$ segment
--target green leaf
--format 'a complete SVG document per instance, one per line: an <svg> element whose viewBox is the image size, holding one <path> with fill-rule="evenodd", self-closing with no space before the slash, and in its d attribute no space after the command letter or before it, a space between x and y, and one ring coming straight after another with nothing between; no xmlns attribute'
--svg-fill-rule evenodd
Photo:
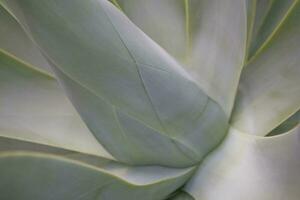
<svg viewBox="0 0 300 200"><path fill-rule="evenodd" d="M260 49L264 44L268 42L268 41L281 25L282 24L292 8L297 1L298 0L284 0L286 1L278 0L249 0L255 3L255 8L253 9L255 14L255 18L253 22L253 27L251 37L251 42L248 58L249 59L259 53Z"/></svg>
<svg viewBox="0 0 300 200"><path fill-rule="evenodd" d="M0 199L27 200L37 199L50 200L93 200L97 199L110 200L115 199L130 200L134 199L153 200L162 200L179 187L192 175L194 168L178 169L174 169L154 166L142 167L131 167L109 160L101 158L58 149L19 141L2 138L0 137Z"/></svg>
<svg viewBox="0 0 300 200"><path fill-rule="evenodd" d="M300 78L299 57L300 45L296 42L300 40L300 28L299 24L300 16L300 4L298 0L284 22L257 56L247 65L242 74L239 90L231 122L234 127L246 133L263 136L267 134L293 114L300 109Z"/></svg>
<svg viewBox="0 0 300 200"><path fill-rule="evenodd" d="M247 16L247 38L246 55L248 55L249 48L253 32L254 25L256 14L257 1L255 0L246 0ZM272 0L267 0L265 1L263 0L259 2L263 2L270 1ZM247 58L246 56L245 60Z"/></svg>
<svg viewBox="0 0 300 200"><path fill-rule="evenodd" d="M268 199L277 200L287 199L292 200L298 200L300 195L299 184L300 186L300 173L299 175L300 163L299 155L300 149L300 125L289 132L282 135L271 137L264 137L252 136L232 129L226 139L219 148L218 148L203 161L195 175L184 189L189 193L197 200L221 200L225 199L236 200L270 200Z"/></svg>
<svg viewBox="0 0 300 200"><path fill-rule="evenodd" d="M103 148L89 131L84 124L64 94L54 78L27 65L19 61L11 55L1 50L0 51L0 136L19 139L64 148L95 155L100 155L109 158L113 157L107 152Z"/></svg>
<svg viewBox="0 0 300 200"><path fill-rule="evenodd" d="M244 59L246 53L247 19L246 1L234 0L166 0L162 1L158 0L149 0L145 1L135 0L118 0L119 4L128 17L140 28L154 40L164 48L182 64L190 75L196 80L198 85L210 96L218 102L223 108L229 117L233 104Z"/></svg>
<svg viewBox="0 0 300 200"><path fill-rule="evenodd" d="M158 0L149 0L145 1L133 0L117 0L118 3L122 10L132 22L136 25L170 54L182 63L186 62L187 40L187 31L191 30L185 30L186 19L185 18L184 0L166 0L162 1Z"/></svg>
<svg viewBox="0 0 300 200"><path fill-rule="evenodd" d="M207 96L175 60L140 30L124 15L110 3L106 0L68 1L25 0L20 1L14 0L5 3L15 15L23 21L23 26L39 45L68 94L72 102L96 137L114 157L121 161L133 164L157 164L169 166L188 166L199 162L203 157L220 143L226 133L227 125L227 118L221 107Z"/></svg>
<svg viewBox="0 0 300 200"><path fill-rule="evenodd" d="M0 48L6 51L24 61L34 66L42 69L51 74L50 66L37 48L33 43L26 35L16 20L1 6L0 7Z"/></svg>
<svg viewBox="0 0 300 200"><path fill-rule="evenodd" d="M268 134L267 136L273 136L281 134L286 132L296 127L296 126L300 124L300 111L299 109L296 113L291 116L277 127L269 133Z"/></svg>

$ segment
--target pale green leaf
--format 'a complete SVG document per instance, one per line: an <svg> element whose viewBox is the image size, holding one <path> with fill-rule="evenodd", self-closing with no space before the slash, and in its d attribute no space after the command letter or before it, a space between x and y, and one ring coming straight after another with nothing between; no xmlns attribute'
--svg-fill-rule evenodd
<svg viewBox="0 0 300 200"><path fill-rule="evenodd" d="M299 157L300 153L300 128L299 126L289 132L282 135L271 137L266 137L252 136L232 129L222 145L218 148L203 161L195 175L184 189L193 196L197 200L261 200L281 200L285 199L292 200L298 200L300 195L299 184L300 186L300 161Z"/></svg>
<svg viewBox="0 0 300 200"><path fill-rule="evenodd" d="M41 145L37 145L19 141L2 138L0 137L0 199L23 200L31 200L35 199L52 200L93 200L97 199L106 200L131 200L135 199L152 200L162 200L179 187L191 176L194 170L193 168L179 169L174 169L155 166L135 167L128 166L109 160L68 151L61 150Z"/></svg>
<svg viewBox="0 0 300 200"><path fill-rule="evenodd" d="M0 5L0 48L12 54L22 60L30 64L40 68L47 71L48 73L52 74L49 64L47 62L35 45L33 43L26 35L16 20Z"/></svg>
<svg viewBox="0 0 300 200"><path fill-rule="evenodd" d="M255 58L247 65L242 74L239 90L231 122L232 125L243 132L262 136L267 134L294 113L300 109L300 66L299 55L300 47L299 43L300 39L300 28L299 24L300 16L300 4L298 0L284 22L276 32L268 43Z"/></svg>
<svg viewBox="0 0 300 200"><path fill-rule="evenodd" d="M76 151L112 158L112 156L107 152L103 148L89 131L81 120L69 101L64 94L54 78L35 69L19 61L11 55L0 50L0 136L19 139L69 149Z"/></svg>
<svg viewBox="0 0 300 200"><path fill-rule="evenodd" d="M149 0L145 1L135 0L117 0L122 10L134 23L178 60L185 68L192 77L196 80L198 85L209 95L217 101L224 109L229 117L233 104L241 70L246 52L247 22L247 8L246 1L236 0L163 0Z"/></svg>
<svg viewBox="0 0 300 200"><path fill-rule="evenodd" d="M256 11L257 1L255 0L246 0L247 14L247 38L246 55L248 55L249 46L250 44L253 32L254 24L256 15ZM262 2L266 2L263 0L262 0ZM268 1L270 0L265 0ZM246 56L245 59L247 58Z"/></svg>
<svg viewBox="0 0 300 200"><path fill-rule="evenodd" d="M69 1L23 0L6 1L6 5L16 16L20 16L23 26L39 45L68 94L71 100L89 127L97 138L113 156L122 161L134 164L158 164L172 166L187 166L197 163L221 141L226 133L227 125L226 116L220 106L207 96L177 62L159 46L140 30L121 12L106 0Z"/></svg>
<svg viewBox="0 0 300 200"><path fill-rule="evenodd" d="M279 0L248 0L254 2L256 8L253 8L255 16L253 23L253 27L251 35L249 50L249 54L248 56L250 59L258 53L259 49L263 44L268 42L269 38L271 38L273 34L281 25L285 19L288 15L291 9L298 0L283 0L285 1Z"/></svg>
<svg viewBox="0 0 300 200"><path fill-rule="evenodd" d="M136 25L170 54L182 63L186 62L187 41L187 37L190 33L185 32L190 30L185 29L186 22L185 15L184 0L149 0L145 1L135 0L117 0L117 2L121 9L129 18ZM115 3L116 1L111 1Z"/></svg>

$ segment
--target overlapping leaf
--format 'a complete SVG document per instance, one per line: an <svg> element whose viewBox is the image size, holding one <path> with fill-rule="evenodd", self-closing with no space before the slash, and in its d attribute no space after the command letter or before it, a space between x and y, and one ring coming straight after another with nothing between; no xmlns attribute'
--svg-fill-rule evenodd
<svg viewBox="0 0 300 200"><path fill-rule="evenodd" d="M221 141L227 129L227 119L221 108L202 91L177 62L126 18L122 13L107 1L103 0L73 1L38 1L34 0L20 1L4 1L6 6L19 18L27 32L32 36L42 49L65 88L71 100L89 127L97 138L113 156L125 162L140 164L158 164L176 166L185 166L193 164L199 161Z"/></svg>
<svg viewBox="0 0 300 200"><path fill-rule="evenodd" d="M0 8L0 48L6 51L24 61L36 67L40 68L44 70L51 74L50 66L37 48L27 36L18 23L1 5Z"/></svg>
<svg viewBox="0 0 300 200"><path fill-rule="evenodd" d="M110 158L112 157L97 141L84 124L58 85L54 78L35 69L19 61L14 57L1 50L0 55L0 135L5 137L14 138L55 146L72 150Z"/></svg>
<svg viewBox="0 0 300 200"><path fill-rule="evenodd" d="M117 199L130 200L134 199L157 200L163 199L180 186L189 178L194 170L193 168L181 169L174 169L159 167L132 167L102 158L90 156L73 152L15 140L7 139L0 137L0 199L26 200L39 199L50 200L54 199L59 200L88 200L101 199L106 200Z"/></svg>
<svg viewBox="0 0 300 200"><path fill-rule="evenodd" d="M162 1L112 0L118 9L105 0L68 1L24 0L2 0L2 4L24 28L29 37L33 38L46 58L77 109L98 140L119 160L133 164L157 164L177 167L197 164L206 155L195 176L184 189L187 193L179 191L174 193L191 175L194 168L176 169L160 167L131 167L110 160L56 148L27 143L0 137L0 181L0 197L7 199L96 199L144 199L211 200L225 199L236 200L279 200L284 199L297 200L299 196L300 143L299 112L300 103L299 38L300 33L299 22L300 4L298 0L279 1L275 0L226 0L222 1L212 0L170 0ZM4 35L0 60L0 95L1 114L0 133L3 137L17 138L87 153L111 157L105 150L98 146L59 90L53 79L28 68L13 57L7 51L34 65L41 58L35 47L30 46L31 57L22 49L23 43L32 45L14 20L3 9L0 14L5 16L0 23L8 23L8 31L0 28L0 33ZM215 151L207 155L223 138L227 130L226 116L230 116L241 71L246 60L248 65L244 69L228 136ZM123 11L142 31L126 18ZM25 184L31 180L36 188ZM16 45L10 42L14 39L21 42ZM252 135L262 135L275 136L265 138ZM15 35L6 34L13 30L17 31ZM64 126L70 122L73 128ZM67 140L72 135L76 140ZM48 121L54 115L55 120ZM66 132L64 136L57 133ZM217 104L209 96L216 100Z"/></svg>
<svg viewBox="0 0 300 200"><path fill-rule="evenodd" d="M0 62L1 101L0 140L0 199L59 199L68 200L81 199L92 200L96 198L107 199L113 198L118 199L162 199L167 196L186 181L193 172L193 168L185 169L174 169L159 167L131 167L103 158L88 155L76 152L82 152L109 157L111 156L99 145L84 126L53 78L19 61L13 56L1 51ZM38 145L37 143L50 145L51 146ZM24 140L34 142L34 143L24 142ZM75 150L69 151L63 149ZM56 146L61 148L50 147Z"/></svg>
<svg viewBox="0 0 300 200"><path fill-rule="evenodd" d="M278 30L273 34L272 38L264 47L261 51L246 67L242 75L235 107L231 122L234 127L241 130L246 133L258 135L265 135L267 134L290 116L299 110L300 106L300 78L300 64L299 55L300 47L299 43L300 39L300 28L299 24L300 14L300 3L297 1L287 15L288 15Z"/></svg>
<svg viewBox="0 0 300 200"><path fill-rule="evenodd" d="M153 0L142 1L136 0L118 0L119 5L131 20L172 55L179 60L191 76L196 80L198 85L202 88L222 106L227 114L230 115L233 104L246 49L246 33L247 27L246 20L246 5L245 1L233 0L203 0L199 1L193 0L169 0L165 1Z"/></svg>
<svg viewBox="0 0 300 200"><path fill-rule="evenodd" d="M265 137L251 136L232 129L226 139L219 148L206 158L200 166L197 172L185 189L188 192L197 200L216 200L231 199L235 200L239 199L248 200L265 200L269 199L278 200L286 199L293 200L298 200L300 193L299 189L300 181L300 176L299 172L300 164L299 154L300 152L300 128L299 126L289 132L282 135L271 137Z"/></svg>
<svg viewBox="0 0 300 200"><path fill-rule="evenodd" d="M249 49L248 54L249 52L248 58L253 57L266 42L272 37L272 33L276 32L276 31L282 24L287 16L289 12L293 7L297 0L287 0L283 1L279 0L249 0L250 7L249 13L253 13L251 18L249 17L250 24L249 33L250 31L249 38Z"/></svg>

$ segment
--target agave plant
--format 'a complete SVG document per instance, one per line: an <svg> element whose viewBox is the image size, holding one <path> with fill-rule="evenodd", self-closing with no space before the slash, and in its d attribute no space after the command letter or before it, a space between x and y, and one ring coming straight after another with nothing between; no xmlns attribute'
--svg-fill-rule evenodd
<svg viewBox="0 0 300 200"><path fill-rule="evenodd" d="M300 129L299 125L300 87L300 0L114 0L110 1L104 0L0 0L0 184L0 200L166 200L298 200L300 196Z"/></svg>

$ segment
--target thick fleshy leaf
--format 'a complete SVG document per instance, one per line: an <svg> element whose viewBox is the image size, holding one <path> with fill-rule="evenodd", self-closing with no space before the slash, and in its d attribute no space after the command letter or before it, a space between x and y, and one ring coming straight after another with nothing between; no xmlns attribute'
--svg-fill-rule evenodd
<svg viewBox="0 0 300 200"><path fill-rule="evenodd" d="M246 1L236 0L163 0L149 0L145 1L135 0L117 0L122 9L133 22L154 40L164 48L182 64L192 77L196 80L198 85L221 105L229 116L231 112L238 83L246 51L247 23L247 18Z"/></svg>
<svg viewBox="0 0 300 200"><path fill-rule="evenodd" d="M226 132L227 126L226 115L218 105L205 94L173 58L135 26L126 16L106 0L69 1L23 0L5 1L6 5L16 16L21 18L26 29L40 46L75 106L89 127L97 138L113 156L122 161L135 164L158 164L172 166L187 166L198 162L222 140Z"/></svg>
<svg viewBox="0 0 300 200"><path fill-rule="evenodd" d="M97 199L106 200L120 199L125 200L141 199L146 200L162 200L179 187L190 177L194 170L193 168L181 169L174 169L154 166L142 167L131 167L109 160L77 153L44 146L32 144L15 140L0 138L0 199L25 200L41 199L46 200L80 200L93 200Z"/></svg>
<svg viewBox="0 0 300 200"><path fill-rule="evenodd" d="M1 5L0 7L0 48L12 54L22 60L30 64L40 68L47 71L48 73L53 74L50 70L50 66L37 48L33 43L27 36L18 23Z"/></svg>
<svg viewBox="0 0 300 200"><path fill-rule="evenodd" d="M274 0L247 0L247 7L248 15L247 19L248 23L247 40L247 55L246 59L248 60L249 56L250 47L254 45L252 43L256 42L255 39L257 35L259 30L264 23L264 21L269 12Z"/></svg>
<svg viewBox="0 0 300 200"><path fill-rule="evenodd" d="M285 134L272 137L262 137L245 134L235 130L231 130L228 136L219 148L218 148L203 161L195 175L184 189L193 196L197 200L222 200L226 199L235 200L280 200L284 199L293 200L298 200L300 195L299 184L300 186L300 175L299 171L300 167L300 126Z"/></svg>
<svg viewBox="0 0 300 200"><path fill-rule="evenodd" d="M122 10L137 26L162 47L171 55L183 64L186 60L187 42L187 32L185 25L186 24L184 0L149 0L145 1L135 0L117 0L118 5L120 6ZM114 3L116 1L111 1Z"/></svg>
<svg viewBox="0 0 300 200"><path fill-rule="evenodd" d="M251 42L248 57L251 59L258 52L260 47L272 37L272 33L276 32L276 30L280 27L282 23L288 15L290 11L293 7L297 0L284 0L286 1L278 0L248 0L255 4L253 10L255 16L254 18L253 25L250 42Z"/></svg>
<svg viewBox="0 0 300 200"><path fill-rule="evenodd" d="M238 129L246 133L258 135L266 135L272 130L297 111L300 109L300 66L299 54L300 48L299 42L300 40L300 28L299 24L300 16L300 4L298 0L289 15L267 44L255 58L246 67L242 75L234 112L232 117L231 124Z"/></svg>
<svg viewBox="0 0 300 200"><path fill-rule="evenodd" d="M103 148L89 131L81 120L69 101L64 94L54 78L22 63L12 56L0 50L0 55L0 135L6 137L19 139L69 149L76 151L112 158L112 156L107 152Z"/></svg>

